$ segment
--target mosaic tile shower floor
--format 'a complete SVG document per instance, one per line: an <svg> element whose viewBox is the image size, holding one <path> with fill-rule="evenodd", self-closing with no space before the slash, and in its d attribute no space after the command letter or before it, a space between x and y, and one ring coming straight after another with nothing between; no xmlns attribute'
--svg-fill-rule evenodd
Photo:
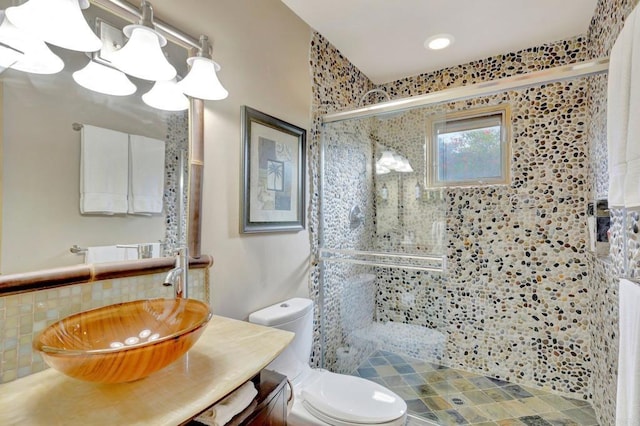
<svg viewBox="0 0 640 426"><path fill-rule="evenodd" d="M518 385L507 382L406 357L383 351L378 351L362 363L354 374L379 383L391 389L407 402L410 417L407 426L430 425L488 425L511 426L598 426L594 411L587 401L567 398L536 389Z"/></svg>

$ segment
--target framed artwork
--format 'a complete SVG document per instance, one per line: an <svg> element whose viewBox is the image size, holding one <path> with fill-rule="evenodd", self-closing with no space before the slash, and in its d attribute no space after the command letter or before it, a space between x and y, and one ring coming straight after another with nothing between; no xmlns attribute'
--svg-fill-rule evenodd
<svg viewBox="0 0 640 426"><path fill-rule="evenodd" d="M305 176L306 130L246 106L242 106L242 142L241 233L278 232L296 232L305 229Z"/></svg>

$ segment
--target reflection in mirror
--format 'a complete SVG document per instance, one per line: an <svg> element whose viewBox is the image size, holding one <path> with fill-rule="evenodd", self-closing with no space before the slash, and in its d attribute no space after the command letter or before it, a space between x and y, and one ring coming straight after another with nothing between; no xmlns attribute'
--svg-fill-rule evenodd
<svg viewBox="0 0 640 426"><path fill-rule="evenodd" d="M86 66L90 59L88 55L51 46L52 51L64 61L64 70L52 75L31 74L9 69L0 75L3 92L2 103L2 219L0 273L7 274L78 264L85 261L83 253L75 254L69 250L74 245L81 247L128 245L162 242L165 250L172 250L185 236L178 234L178 229L185 230L185 222L178 227L177 218L179 202L186 203L186 198L178 189L180 170L180 157L188 154L188 112L166 112L146 106L140 96L152 89L152 82L130 78L138 89L131 96L109 96L85 89L73 81L72 74ZM81 132L73 130L73 122L161 140L165 142L164 195L162 213L149 215L121 214L105 215L80 213ZM164 50L180 76L186 75L188 50L170 42ZM93 6L83 12L92 26L99 18L119 29L130 23ZM19 2L0 0L0 8L5 9ZM184 157L182 165L189 164Z"/></svg>

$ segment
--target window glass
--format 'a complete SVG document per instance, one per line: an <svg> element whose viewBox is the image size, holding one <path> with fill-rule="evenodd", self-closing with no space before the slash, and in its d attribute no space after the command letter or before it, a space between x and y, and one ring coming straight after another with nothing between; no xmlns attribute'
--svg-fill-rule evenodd
<svg viewBox="0 0 640 426"><path fill-rule="evenodd" d="M508 183L509 155L508 136L506 119L508 115L506 110L503 106L499 111L492 110L479 113L478 111L467 111L466 115L459 115L432 123L431 151L433 155L433 170L431 174L431 182L433 186L478 185Z"/></svg>

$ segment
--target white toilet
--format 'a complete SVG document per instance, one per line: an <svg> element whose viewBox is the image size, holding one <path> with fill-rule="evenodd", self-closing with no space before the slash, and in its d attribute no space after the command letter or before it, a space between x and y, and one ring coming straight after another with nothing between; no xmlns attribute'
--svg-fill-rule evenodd
<svg viewBox="0 0 640 426"><path fill-rule="evenodd" d="M405 425L407 407L405 401L393 392L374 382L362 378L332 373L325 370L312 369L308 364L311 351L313 334L313 301L302 298L294 298L252 313L249 317L249 322L294 332L296 336L292 342L267 368L287 376L293 386L294 404L286 421L293 426L308 425L359 426L365 425L396 426Z"/></svg>

